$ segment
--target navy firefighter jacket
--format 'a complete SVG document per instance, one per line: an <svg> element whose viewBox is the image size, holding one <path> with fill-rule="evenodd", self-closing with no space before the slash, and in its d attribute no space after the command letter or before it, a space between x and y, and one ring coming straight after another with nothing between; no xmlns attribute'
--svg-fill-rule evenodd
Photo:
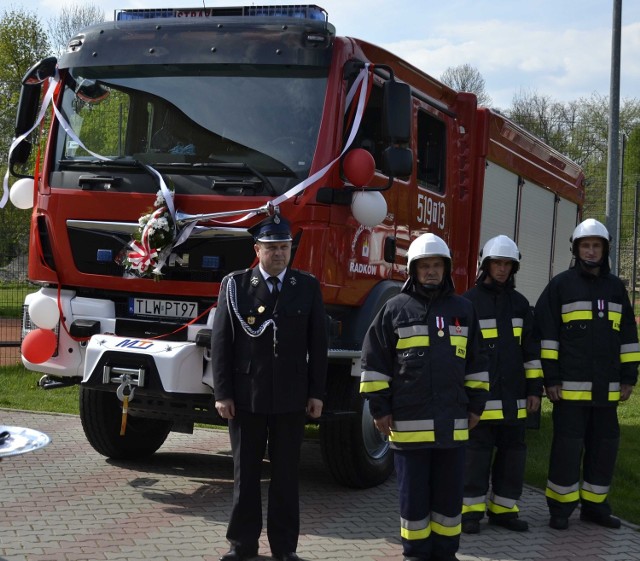
<svg viewBox="0 0 640 561"><path fill-rule="evenodd" d="M490 394L480 421L501 422L508 423L527 419L526 403L528 396L542 396L543 376L540 360L540 343L534 335L534 319L530 304L523 295L510 286L500 286L495 283L486 284L481 277L473 288L462 295L472 301L478 314L480 326L489 357Z"/></svg>
<svg viewBox="0 0 640 561"><path fill-rule="evenodd" d="M483 351L479 324L471 302L452 293L442 293L431 299L411 290L399 294L388 301L378 314L368 331L363 342L361 386L360 391L369 401L374 419L392 414L390 447L400 449L461 446L468 438L468 412L481 414L488 394L489 382L487 358Z"/></svg>
<svg viewBox="0 0 640 561"><path fill-rule="evenodd" d="M541 340L541 354L545 387L561 385L561 398L579 404L602 406L618 404L621 384L635 385L637 381L640 350L634 315L625 287L619 278L607 272L597 276L583 272L580 267L576 266L558 275L551 280L539 298L535 310L536 327L539 331Z"/></svg>

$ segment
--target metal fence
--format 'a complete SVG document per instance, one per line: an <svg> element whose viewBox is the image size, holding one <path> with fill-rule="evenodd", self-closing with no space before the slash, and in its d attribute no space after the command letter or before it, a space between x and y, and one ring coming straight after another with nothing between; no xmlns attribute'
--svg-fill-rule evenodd
<svg viewBox="0 0 640 561"><path fill-rule="evenodd" d="M27 255L22 255L10 261L8 265L0 268L0 366L20 364L21 314L21 310L26 292L38 290L36 286L29 284L27 280Z"/></svg>

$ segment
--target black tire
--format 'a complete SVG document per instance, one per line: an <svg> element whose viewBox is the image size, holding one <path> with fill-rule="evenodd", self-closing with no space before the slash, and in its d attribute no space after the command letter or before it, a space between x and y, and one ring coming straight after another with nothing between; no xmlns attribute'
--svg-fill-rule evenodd
<svg viewBox="0 0 640 561"><path fill-rule="evenodd" d="M357 413L353 415L337 416L322 423L320 427L320 440L324 461L335 480L342 485L353 488L369 488L384 483L394 470L393 455L387 440L374 426L367 402L359 394L359 379L350 376L350 365L344 368L330 368L328 380L328 404L330 409L351 409Z"/></svg>
<svg viewBox="0 0 640 561"><path fill-rule="evenodd" d="M122 416L122 405L115 392L101 391L81 386L79 396L79 406L81 423L88 441L95 450L104 456L115 459L131 460L140 459L151 455L159 449L165 441L173 424L169 421L136 417L128 414L125 435L120 437L120 432Z"/></svg>

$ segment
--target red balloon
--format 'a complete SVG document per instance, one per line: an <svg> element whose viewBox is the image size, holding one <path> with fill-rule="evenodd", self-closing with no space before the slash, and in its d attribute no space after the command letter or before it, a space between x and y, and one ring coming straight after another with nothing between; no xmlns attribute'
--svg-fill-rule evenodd
<svg viewBox="0 0 640 561"><path fill-rule="evenodd" d="M359 148L348 151L343 160L343 170L344 174L350 183L357 187L367 186L374 177L375 169L375 161L371 153L364 149Z"/></svg>
<svg viewBox="0 0 640 561"><path fill-rule="evenodd" d="M22 342L21 351L24 358L31 363L36 364L43 363L53 356L57 346L57 335L51 330L38 328L28 333Z"/></svg>

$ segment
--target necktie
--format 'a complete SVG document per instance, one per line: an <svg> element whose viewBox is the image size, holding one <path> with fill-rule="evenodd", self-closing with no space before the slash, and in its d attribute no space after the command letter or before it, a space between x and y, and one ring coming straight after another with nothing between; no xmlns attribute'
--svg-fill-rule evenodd
<svg viewBox="0 0 640 561"><path fill-rule="evenodd" d="M276 276L272 276L268 278L268 280L272 285L273 287L271 293L273 295L274 299L277 299L279 294L279 278Z"/></svg>

